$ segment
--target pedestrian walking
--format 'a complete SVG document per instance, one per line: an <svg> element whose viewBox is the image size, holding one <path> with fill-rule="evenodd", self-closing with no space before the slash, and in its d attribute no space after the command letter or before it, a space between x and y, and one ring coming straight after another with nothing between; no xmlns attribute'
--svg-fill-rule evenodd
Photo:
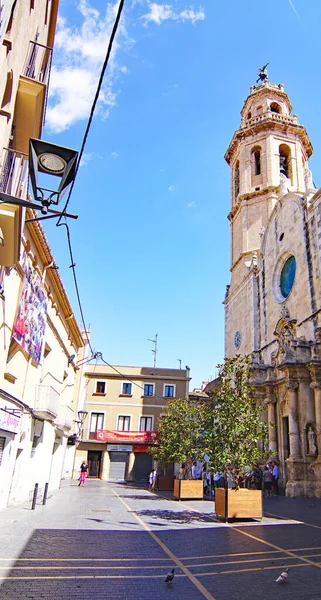
<svg viewBox="0 0 321 600"><path fill-rule="evenodd" d="M272 462L272 477L273 475L272 484L272 495L279 495L278 483L279 473L279 469L276 463L274 462Z"/></svg>
<svg viewBox="0 0 321 600"><path fill-rule="evenodd" d="M149 475L149 491L151 491L153 486L154 478L154 471L155 471L153 468Z"/></svg>
<svg viewBox="0 0 321 600"><path fill-rule="evenodd" d="M272 472L267 465L265 468L263 475L264 487L265 493L265 497L267 497L271 498L273 494L272 483L273 477Z"/></svg>
<svg viewBox="0 0 321 600"><path fill-rule="evenodd" d="M87 461L84 460L81 465L80 469L80 473L79 482L78 486L84 486L87 475L88 469L88 465Z"/></svg>
<svg viewBox="0 0 321 600"><path fill-rule="evenodd" d="M153 475L152 490L153 491L158 491L158 480L159 470L157 467L154 471Z"/></svg>

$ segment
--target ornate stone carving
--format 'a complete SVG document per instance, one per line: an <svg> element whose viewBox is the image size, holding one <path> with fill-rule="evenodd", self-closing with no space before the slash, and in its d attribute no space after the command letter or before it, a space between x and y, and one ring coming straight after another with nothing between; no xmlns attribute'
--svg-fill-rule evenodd
<svg viewBox="0 0 321 600"><path fill-rule="evenodd" d="M310 456L316 456L317 452L316 441L316 434L312 424L308 423L306 427L306 431L307 449L307 454Z"/></svg>
<svg viewBox="0 0 321 600"><path fill-rule="evenodd" d="M283 195L289 192L289 180L284 173L281 172L280 175L280 195Z"/></svg>
<svg viewBox="0 0 321 600"><path fill-rule="evenodd" d="M275 329L274 334L276 336L278 347L271 355L271 359L272 365L276 367L284 362L289 361L293 362L294 358L294 354L292 348L292 343L295 338L296 331L295 327L297 321L289 318L289 314L288 309L284 306L281 311L281 317L278 322Z"/></svg>

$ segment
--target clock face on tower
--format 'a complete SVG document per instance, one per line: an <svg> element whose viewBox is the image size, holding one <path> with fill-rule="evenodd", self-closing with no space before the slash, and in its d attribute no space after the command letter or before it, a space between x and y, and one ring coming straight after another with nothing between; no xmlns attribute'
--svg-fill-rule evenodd
<svg viewBox="0 0 321 600"><path fill-rule="evenodd" d="M239 348L241 344L241 333L238 329L238 331L236 331L234 338L234 345L236 349L240 349Z"/></svg>

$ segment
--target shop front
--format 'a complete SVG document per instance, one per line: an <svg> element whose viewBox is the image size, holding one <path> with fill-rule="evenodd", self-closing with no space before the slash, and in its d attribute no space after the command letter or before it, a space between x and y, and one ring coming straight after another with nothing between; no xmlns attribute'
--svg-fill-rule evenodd
<svg viewBox="0 0 321 600"><path fill-rule="evenodd" d="M149 474L152 467L152 457L147 450L158 440L158 433L154 431L138 431L99 430L97 433L97 441L107 441L106 449L108 454L109 469L104 469L103 479L114 481L139 481L147 483Z"/></svg>

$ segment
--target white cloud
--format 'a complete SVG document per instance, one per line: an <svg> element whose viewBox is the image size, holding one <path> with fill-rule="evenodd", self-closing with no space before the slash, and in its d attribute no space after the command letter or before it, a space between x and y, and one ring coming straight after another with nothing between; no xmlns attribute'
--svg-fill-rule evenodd
<svg viewBox="0 0 321 600"><path fill-rule="evenodd" d="M83 153L83 154L80 161L80 167L86 167L90 161L91 161L93 157L93 153Z"/></svg>
<svg viewBox="0 0 321 600"><path fill-rule="evenodd" d="M180 12L175 11L171 4L160 4L153 2L148 1L149 12L143 15L141 18L144 22L145 26L152 22L158 25L167 20L172 20L180 22L191 21L194 25L197 21L205 19L205 13L201 7L197 12L193 8L185 9Z"/></svg>
<svg viewBox="0 0 321 600"><path fill-rule="evenodd" d="M119 0L108 0L104 13L92 7L88 0L75 0L82 19L81 25L76 25L59 16L55 44L54 60L49 91L49 100L46 117L47 126L56 133L62 132L80 120L88 119L96 91L101 70L119 4ZM124 53L131 50L136 41L128 34L127 21L129 12L123 11L102 86L95 112L102 120L108 117L111 108L116 105L120 90L117 86L117 80L129 71L124 64ZM203 9L195 10L191 7L176 12L170 4L153 2L149 0L133 0L132 7L137 5L137 10L142 13L147 4L148 12L141 17L141 22L145 26L152 22L159 24L169 19L179 22L195 22L205 18ZM137 24L137 15L134 20Z"/></svg>
<svg viewBox="0 0 321 600"><path fill-rule="evenodd" d="M190 208L194 208L196 206L196 202L194 201L191 202L186 205Z"/></svg>
<svg viewBox="0 0 321 600"><path fill-rule="evenodd" d="M119 2L108 3L105 16L89 5L87 0L79 0L78 8L84 20L80 27L70 26L64 18L59 17L55 45L54 63L51 76L49 104L47 111L47 125L55 132L63 131L79 120L88 118L95 94L101 69L106 52L112 27L114 22ZM123 17L120 23L101 91L95 113L104 118L108 116L110 108L116 105L118 92L115 85L121 73L125 73L127 69L119 65L116 57L121 47L125 49L130 47L135 43L130 38L127 32Z"/></svg>
<svg viewBox="0 0 321 600"><path fill-rule="evenodd" d="M168 189L171 193L172 192L176 191L176 189L174 185L170 185Z"/></svg>
<svg viewBox="0 0 321 600"><path fill-rule="evenodd" d="M111 156L115 158L119 157L119 154L117 152L113 151L111 154Z"/></svg>

